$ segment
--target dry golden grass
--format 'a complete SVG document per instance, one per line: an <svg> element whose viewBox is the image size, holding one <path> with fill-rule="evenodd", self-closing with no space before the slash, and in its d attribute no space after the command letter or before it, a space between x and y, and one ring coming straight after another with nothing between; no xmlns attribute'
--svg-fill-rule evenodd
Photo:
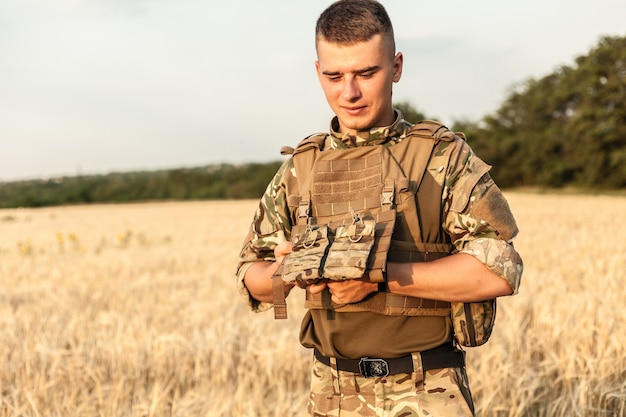
<svg viewBox="0 0 626 417"><path fill-rule="evenodd" d="M233 274L238 252L257 202L202 202L70 207L0 211L0 416L302 416L306 402L311 354L297 343L300 316L303 312L301 293L289 297L290 320L274 322L272 313L253 314L238 295ZM479 416L626 416L626 348L625 314L626 227L621 220L626 212L626 198L557 196L509 193L508 197L520 224L521 234L515 245L525 258L526 268L520 295L500 300L495 334L486 346L468 351L469 371Z"/></svg>

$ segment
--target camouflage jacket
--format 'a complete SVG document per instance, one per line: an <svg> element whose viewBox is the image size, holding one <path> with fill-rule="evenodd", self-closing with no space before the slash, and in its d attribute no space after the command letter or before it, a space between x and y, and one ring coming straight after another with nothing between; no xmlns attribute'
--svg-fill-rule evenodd
<svg viewBox="0 0 626 417"><path fill-rule="evenodd" d="M516 233L512 234L508 240L503 240L495 222L487 223L473 212L473 208L477 206L477 202L487 194L490 187L494 185L487 173L482 181L467 181L473 171L474 164L485 164L477 158L468 146L464 144L465 148L461 158L450 162L444 185L441 202L443 210L443 229L450 236L457 252L470 254L482 262L491 270L506 280L516 294L518 290L523 268L521 258L510 244ZM269 184L259 204L241 251L237 272L239 291L248 301L253 310L262 311L271 307L271 303L261 303L251 297L244 284L244 277L247 270L255 261L275 261L273 250L280 243L290 239L292 226L296 223L287 201L288 190L298 184L292 158L284 162ZM396 111L398 116L392 125L352 135L339 133L336 117L331 123L330 134L326 137L324 149L335 149L355 146L382 145L391 146L402 141L412 125L403 119L400 112ZM438 146L447 146L443 141Z"/></svg>

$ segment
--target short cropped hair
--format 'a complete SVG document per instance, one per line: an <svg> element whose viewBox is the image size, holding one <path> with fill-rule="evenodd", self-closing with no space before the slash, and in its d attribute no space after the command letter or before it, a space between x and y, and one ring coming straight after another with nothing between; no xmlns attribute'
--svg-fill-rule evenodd
<svg viewBox="0 0 626 417"><path fill-rule="evenodd" d="M384 7L376 0L339 0L332 4L319 16L316 26L316 46L320 39L342 45L349 45L370 40L373 36L380 34L391 41L392 50L395 54L395 44L392 23Z"/></svg>

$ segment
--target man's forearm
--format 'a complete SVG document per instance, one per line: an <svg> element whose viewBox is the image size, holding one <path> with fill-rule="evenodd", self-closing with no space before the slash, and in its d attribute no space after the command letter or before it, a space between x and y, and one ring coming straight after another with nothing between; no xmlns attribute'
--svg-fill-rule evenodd
<svg viewBox="0 0 626 417"><path fill-rule="evenodd" d="M250 294L253 298L261 302L273 302L272 283L272 277L278 266L277 262L265 261L259 261L251 265L246 272L244 279L244 283Z"/></svg>
<svg viewBox="0 0 626 417"><path fill-rule="evenodd" d="M505 279L490 271L482 262L468 254L457 254L431 262L411 263L388 263L387 280L388 291L395 294L455 302L464 302L479 301L501 296L512 294L513 290Z"/></svg>
<svg viewBox="0 0 626 417"><path fill-rule="evenodd" d="M499 296L511 295L513 291L506 280L492 272L481 262L469 254L456 254L451 256L431 262L409 263L388 263L387 282L388 291L395 294L439 300L464 302L479 301ZM245 275L244 282L252 297L261 302L273 302L272 277L280 263L268 261L259 261L250 266Z"/></svg>
<svg viewBox="0 0 626 417"><path fill-rule="evenodd" d="M277 245L273 252L277 261L259 261L252 264L245 273L244 279L244 283L250 294L253 298L261 302L273 302L273 287L272 278L284 258L292 249L292 245L288 240ZM293 285L285 285L286 294L290 291Z"/></svg>

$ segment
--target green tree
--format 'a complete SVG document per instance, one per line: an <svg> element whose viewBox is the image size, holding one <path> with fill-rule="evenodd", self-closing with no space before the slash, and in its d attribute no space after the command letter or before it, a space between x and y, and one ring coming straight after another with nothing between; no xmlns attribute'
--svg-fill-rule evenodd
<svg viewBox="0 0 626 417"><path fill-rule="evenodd" d="M587 55L578 57L573 66L562 66L554 72L540 79L531 79L515 87L495 114L485 117L476 133L476 149L486 150L494 165L495 177L501 178L506 186L535 185L554 187L569 185L597 188L618 188L626 186L626 37L604 37Z"/></svg>

